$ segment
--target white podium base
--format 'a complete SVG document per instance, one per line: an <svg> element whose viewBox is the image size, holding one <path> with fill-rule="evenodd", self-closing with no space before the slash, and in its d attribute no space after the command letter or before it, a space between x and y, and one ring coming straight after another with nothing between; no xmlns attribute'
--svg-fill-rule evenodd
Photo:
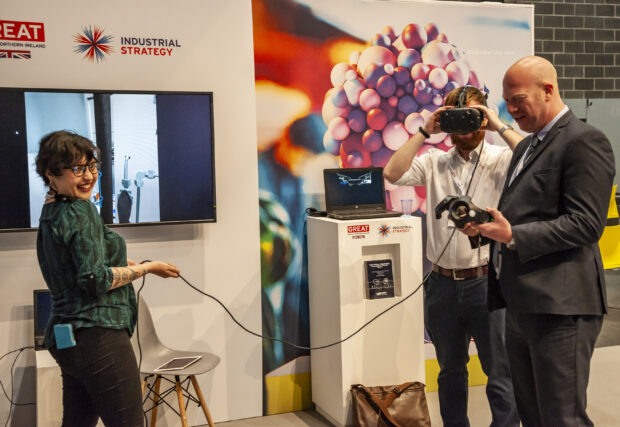
<svg viewBox="0 0 620 427"><path fill-rule="evenodd" d="M311 351L312 397L318 412L335 425L343 426L352 424L350 386L359 383L368 386L400 384L409 381L424 381L424 327L423 323L422 288L404 301L422 282L421 219L416 217L406 218L387 218L353 221L342 221L325 218L309 217L308 222L310 328L311 345L315 347L332 343L346 338L371 319L397 302L402 302L375 320L360 332L345 342L328 348ZM395 297L369 300L364 261L390 259L392 264Z"/></svg>

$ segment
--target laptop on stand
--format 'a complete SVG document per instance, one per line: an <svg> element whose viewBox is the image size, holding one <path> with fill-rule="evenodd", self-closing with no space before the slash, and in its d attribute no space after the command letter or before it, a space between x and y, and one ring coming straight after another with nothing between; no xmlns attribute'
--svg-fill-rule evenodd
<svg viewBox="0 0 620 427"><path fill-rule="evenodd" d="M43 344L48 322L51 316L52 307L51 298L51 292L47 289L33 290L34 327L34 344L35 350L39 350L43 349Z"/></svg>
<svg viewBox="0 0 620 427"><path fill-rule="evenodd" d="M386 207L383 167L367 167L365 168L349 168L327 169L323 170L326 208L328 217L342 220L367 219L402 216L402 212L387 210Z"/></svg>

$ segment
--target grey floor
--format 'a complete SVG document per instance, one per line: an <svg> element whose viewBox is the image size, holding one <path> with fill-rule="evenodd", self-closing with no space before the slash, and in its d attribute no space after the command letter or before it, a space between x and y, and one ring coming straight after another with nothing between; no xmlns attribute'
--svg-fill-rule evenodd
<svg viewBox="0 0 620 427"><path fill-rule="evenodd" d="M620 269L615 269L611 270L606 270L605 274L607 286L608 308L608 314L605 318L602 330L597 341L596 347L603 347L615 345L620 345Z"/></svg>
<svg viewBox="0 0 620 427"><path fill-rule="evenodd" d="M616 427L620 425L620 410L617 405L620 400L620 367L618 362L620 358L620 269L606 271L609 312L605 319L593 358L591 368L591 374L588 392L588 413L594 423L598 427ZM329 422L314 410L310 410L256 418L226 422L215 424L219 427L266 426L316 427L331 426ZM490 424L491 416L486 398L484 386L470 387L468 415L472 426L484 426ZM437 392L426 393L432 425L441 426Z"/></svg>

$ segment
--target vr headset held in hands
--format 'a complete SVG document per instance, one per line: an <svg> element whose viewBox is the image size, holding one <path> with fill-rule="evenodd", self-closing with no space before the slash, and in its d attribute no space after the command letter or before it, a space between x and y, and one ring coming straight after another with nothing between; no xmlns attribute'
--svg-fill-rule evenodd
<svg viewBox="0 0 620 427"><path fill-rule="evenodd" d="M492 218L488 212L476 206L471 200L470 196L464 196L460 197L454 196L447 196L436 206L435 211L436 219L440 219L442 214L446 210L448 210L448 218L454 223L457 228L463 228L468 222L483 223L492 221Z"/></svg>
<svg viewBox="0 0 620 427"><path fill-rule="evenodd" d="M482 125L484 115L482 111L476 108L466 107L466 100L467 88L473 88L478 89L473 86L463 86L460 90L457 96L457 101L455 104L455 108L442 111L439 118L440 126L442 132L462 134L477 131ZM487 93L484 93L485 101L484 105L486 106Z"/></svg>

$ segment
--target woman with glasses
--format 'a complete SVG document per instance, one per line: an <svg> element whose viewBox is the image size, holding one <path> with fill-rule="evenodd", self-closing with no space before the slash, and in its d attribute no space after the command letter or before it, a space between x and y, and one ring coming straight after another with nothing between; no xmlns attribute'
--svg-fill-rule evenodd
<svg viewBox="0 0 620 427"><path fill-rule="evenodd" d="M37 252L41 271L52 296L52 313L44 343L61 368L63 383L63 426L95 426L100 416L106 426L143 426L143 418L139 372L130 339L137 322L137 303L133 286L125 286L150 272L164 278L179 276L178 268L168 263L157 261L138 264L128 259L124 239L105 226L95 206L89 200L97 182L100 165L98 148L88 139L71 132L57 131L42 137L36 161L36 170L49 188L41 214L37 240Z"/></svg>

